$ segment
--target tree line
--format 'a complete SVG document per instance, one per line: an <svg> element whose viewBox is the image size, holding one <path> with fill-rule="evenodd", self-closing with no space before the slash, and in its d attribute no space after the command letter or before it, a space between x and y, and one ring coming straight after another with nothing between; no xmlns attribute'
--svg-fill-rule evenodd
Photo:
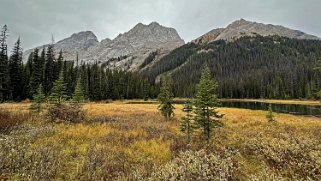
<svg viewBox="0 0 321 181"><path fill-rule="evenodd" d="M83 63L79 63L78 56L76 57L76 61L68 61L64 60L62 50L56 55L53 42L39 51L36 47L30 54L26 63L24 65L22 58L21 38L18 39L13 48L10 57L7 52L7 44L8 32L6 24L2 29L0 37L0 102L9 101L18 101L26 99L33 99L33 95L35 95L40 85L42 85L45 97L48 97L52 92L54 82L59 79L59 74L62 74L64 83L66 84L66 95L71 98L76 86L78 80L82 85L85 97L92 101L111 99L153 98L157 95L157 87L151 85L147 80L137 73L131 72L127 72L123 70L113 70L105 69L97 63L89 64Z"/></svg>

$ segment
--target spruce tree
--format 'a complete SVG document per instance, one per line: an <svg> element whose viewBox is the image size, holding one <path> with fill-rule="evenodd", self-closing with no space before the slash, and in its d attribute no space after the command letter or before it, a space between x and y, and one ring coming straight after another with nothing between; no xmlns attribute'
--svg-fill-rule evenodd
<svg viewBox="0 0 321 181"><path fill-rule="evenodd" d="M91 95L91 100L98 101L96 100L100 100L101 96L101 73L100 68L98 64L99 63L95 63L91 68L91 72L90 70L91 75L89 76L90 78L90 82L89 87L91 92L90 97Z"/></svg>
<svg viewBox="0 0 321 181"><path fill-rule="evenodd" d="M212 80L209 67L206 65L202 72L201 80L200 81L197 87L196 99L195 104L195 127L198 128L202 129L203 135L205 139L209 142L212 130L217 127L222 127L223 123L219 120L224 116L220 114L219 113L216 107L219 105L217 95L216 93L218 85L217 84L214 80Z"/></svg>
<svg viewBox="0 0 321 181"><path fill-rule="evenodd" d="M173 110L175 109L173 105L172 106L173 99L172 92L171 94L171 89L170 78L168 77L164 77L162 81L162 85L160 89L160 94L158 95L158 99L160 102L160 104L158 108L163 116L167 118L168 119L174 115L174 111Z"/></svg>
<svg viewBox="0 0 321 181"><path fill-rule="evenodd" d="M321 73L321 61L320 59L317 63L316 67L313 69L317 72L315 73ZM316 92L316 97L319 98L319 99L321 103L321 90L320 90Z"/></svg>
<svg viewBox="0 0 321 181"><path fill-rule="evenodd" d="M14 46L12 53L10 57L9 64L10 86L10 95L11 99L16 100L14 101L21 100L21 97L20 97L22 93L21 91L22 87L21 88L22 78L22 67L23 69L22 62L22 51L20 38L18 38L18 39Z"/></svg>
<svg viewBox="0 0 321 181"><path fill-rule="evenodd" d="M54 80L57 80L59 77L59 75L63 67L63 54L61 49L59 52L59 53L57 61L55 62L54 69L55 74L54 76Z"/></svg>
<svg viewBox="0 0 321 181"><path fill-rule="evenodd" d="M273 113L272 106L273 105L269 104L268 109L268 111L266 117L269 123L270 122L274 122L275 121Z"/></svg>
<svg viewBox="0 0 321 181"><path fill-rule="evenodd" d="M181 118L180 127L181 133L182 131L185 135L186 133L186 141L188 145L190 142L191 136L193 129L192 120L193 122L193 106L191 102L192 101L187 101L184 106L182 110L182 111L186 113L186 115L185 116Z"/></svg>
<svg viewBox="0 0 321 181"><path fill-rule="evenodd" d="M6 41L8 36L7 31L7 27L8 26L4 25L1 31L0 38L0 102L2 102L6 100L6 96L8 85L8 63L7 47L7 43Z"/></svg>
<svg viewBox="0 0 321 181"><path fill-rule="evenodd" d="M149 85L147 81L148 80L145 80L142 82L143 96L144 101L147 101L149 97Z"/></svg>
<svg viewBox="0 0 321 181"><path fill-rule="evenodd" d="M73 102L78 103L83 102L85 99L84 90L81 79L79 78L78 78L74 93L73 92L72 98Z"/></svg>
<svg viewBox="0 0 321 181"><path fill-rule="evenodd" d="M23 93L22 94L23 99L27 98L32 99L32 96L34 95L30 95L30 79L32 72L33 53L32 51L29 55L28 59L26 63L23 67L23 69L22 90Z"/></svg>
<svg viewBox="0 0 321 181"><path fill-rule="evenodd" d="M320 101L321 103L321 89L318 93L317 91L317 94L316 94Z"/></svg>
<svg viewBox="0 0 321 181"><path fill-rule="evenodd" d="M89 98L87 97L89 97L88 92L89 94L89 90L88 83L89 85L88 76L88 72L86 66L86 65L87 64L83 63L80 68L80 73L79 73L82 84L84 89L84 93L85 97Z"/></svg>
<svg viewBox="0 0 321 181"><path fill-rule="evenodd" d="M41 111L41 104L44 103L46 98L44 92L42 84L40 84L37 89L35 94L33 95L33 99L32 103L30 107L30 110L35 112L36 113L40 113Z"/></svg>
<svg viewBox="0 0 321 181"><path fill-rule="evenodd" d="M44 81L45 79L45 72L46 56L46 50L43 46L43 48L40 55L39 60L40 58L40 62L42 66L41 68L42 70L41 82L44 87L45 83Z"/></svg>
<svg viewBox="0 0 321 181"><path fill-rule="evenodd" d="M66 83L64 81L63 72L61 71L59 75L59 79L54 82L53 87L51 93L49 97L49 100L54 103L58 103L59 104L67 100L68 96L67 95Z"/></svg>
<svg viewBox="0 0 321 181"><path fill-rule="evenodd" d="M40 84L42 84L43 68L43 66L38 54L39 50L36 48L33 53L32 67L32 71L29 84L30 91L30 95L34 95L36 92Z"/></svg>
<svg viewBox="0 0 321 181"><path fill-rule="evenodd" d="M50 44L47 49L46 56L44 79L44 86L45 94L48 95L49 95L53 86L53 83L55 80L55 60L54 45L52 44Z"/></svg>

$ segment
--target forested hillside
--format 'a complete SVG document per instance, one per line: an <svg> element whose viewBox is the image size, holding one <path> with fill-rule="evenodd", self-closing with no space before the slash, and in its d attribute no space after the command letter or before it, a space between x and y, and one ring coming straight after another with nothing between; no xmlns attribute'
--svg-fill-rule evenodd
<svg viewBox="0 0 321 181"><path fill-rule="evenodd" d="M244 37L239 39L234 42L216 41L205 45L197 45L193 43L188 44L177 49L144 71L143 74L149 77L152 82L157 76L165 72L169 72L173 80L173 91L175 96L184 97L191 97L195 94L196 84L200 77L202 68L206 63L210 68L213 76L219 83L219 92L221 97L230 98L312 98L321 87L321 73L313 70L321 54L321 41L313 40L299 40L276 36L270 36L266 37L259 36L255 37Z"/></svg>

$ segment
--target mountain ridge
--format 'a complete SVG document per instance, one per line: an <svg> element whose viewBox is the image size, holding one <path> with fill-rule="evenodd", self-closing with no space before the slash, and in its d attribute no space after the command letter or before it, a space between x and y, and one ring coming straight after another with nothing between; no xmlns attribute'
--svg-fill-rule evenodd
<svg viewBox="0 0 321 181"><path fill-rule="evenodd" d="M268 24L260 23L253 21L249 21L244 19L240 19L233 22L224 28L220 28L214 29L195 39L191 41L195 43L200 44L208 43L219 40L234 41L241 37L248 36L254 36L258 35L265 36L275 35L282 36L290 38L298 39L317 40L321 40L321 38L313 35L307 34L301 31L292 29L279 25Z"/></svg>
<svg viewBox="0 0 321 181"><path fill-rule="evenodd" d="M72 34L70 37L61 40L54 44L56 51L62 49L65 60L75 60L77 53L80 60L86 62L98 62L109 68L119 68L132 70L136 70L142 62L150 53L155 51L160 52L161 55L168 53L172 50L184 44L185 43L174 28L167 27L163 26L156 22L151 22L150 24L146 25L139 23L127 32L119 34L118 36L113 39L105 38L99 42L94 33L90 31L84 31ZM23 60L27 60L28 56L35 48L25 51ZM48 45L37 46L36 48L41 49L48 46ZM121 60L118 58L121 57Z"/></svg>
<svg viewBox="0 0 321 181"><path fill-rule="evenodd" d="M133 71L140 71L154 65L159 60L166 55L185 44L184 40L182 39L174 28L163 26L156 22L152 22L146 25L142 23L138 23L128 31L120 34L113 39L105 38L99 42L95 34L91 31L83 31L73 34L69 37L54 43L56 51L63 50L63 55L66 60L75 60L77 55L78 55L80 61L92 63L97 62L107 68L113 69L116 68ZM231 23L224 28L217 28L212 30L196 39L190 42L198 44L206 44L218 40L235 41L242 37L248 36L252 37L260 35L261 36L271 36L275 35L298 39L321 40L319 37L307 34L301 31L288 28L278 25L266 24L249 21L242 18ZM26 61L33 48L24 52L24 60ZM153 59L149 59L147 63L145 60L153 54ZM49 44L37 47L37 48L41 49Z"/></svg>

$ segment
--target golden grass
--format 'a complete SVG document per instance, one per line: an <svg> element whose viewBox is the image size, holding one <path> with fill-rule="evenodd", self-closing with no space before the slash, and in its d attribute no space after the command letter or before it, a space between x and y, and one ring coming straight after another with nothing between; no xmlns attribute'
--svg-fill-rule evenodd
<svg viewBox="0 0 321 181"><path fill-rule="evenodd" d="M58 124L48 122L40 115L20 126L10 134L0 134L0 155L4 158L0 162L0 179L16 179L20 180L27 179L40 180L44 179L65 180L109 180L113 179L128 180L137 180L148 177L159 170L165 171L170 168L165 166L181 152L186 150L185 139L179 131L179 119L183 116L182 105L175 105L175 119L167 121L162 118L157 111L157 104L126 104L127 102L116 101L111 103L89 103L83 105L83 109L87 112L88 120L77 124L64 123ZM231 178L235 179L246 180L250 178L258 178L258 173L263 173L267 169L270 175L276 174L289 179L299 178L304 179L310 178L319 179L321 174L321 145L321 119L317 118L291 115L287 114L275 114L276 123L268 123L265 117L267 112L233 108L220 108L219 112L225 114L223 121L226 126L214 130L213 138L207 148L195 133L190 150L197 150L206 148L209 152L223 156L231 149L239 155L236 160L239 166L237 172ZM0 108L16 111L27 111L28 104L0 104ZM320 172L313 170L312 166L320 170Z"/></svg>

